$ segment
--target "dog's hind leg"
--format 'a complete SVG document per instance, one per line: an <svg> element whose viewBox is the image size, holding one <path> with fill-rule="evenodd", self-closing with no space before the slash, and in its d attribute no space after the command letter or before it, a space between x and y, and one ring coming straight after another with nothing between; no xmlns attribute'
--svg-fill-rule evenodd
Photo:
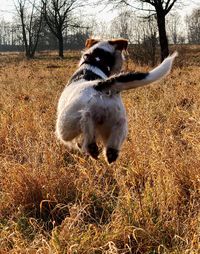
<svg viewBox="0 0 200 254"><path fill-rule="evenodd" d="M83 144L83 151L84 151L90 155L95 159L98 159L99 151L97 144L96 145L95 132L94 123L90 112L86 111L87 112L83 112L81 120L81 127L83 134L84 139Z"/></svg>
<svg viewBox="0 0 200 254"><path fill-rule="evenodd" d="M121 146L126 137L127 133L127 123L125 118L120 118L117 123L113 125L110 135L107 141L106 148L106 157L109 164L117 160Z"/></svg>
<svg viewBox="0 0 200 254"><path fill-rule="evenodd" d="M74 110L73 106L69 107L67 107L58 115L56 125L56 134L57 138L70 148L75 148L75 141L73 141L75 138L81 134L81 129L80 124L81 114Z"/></svg>

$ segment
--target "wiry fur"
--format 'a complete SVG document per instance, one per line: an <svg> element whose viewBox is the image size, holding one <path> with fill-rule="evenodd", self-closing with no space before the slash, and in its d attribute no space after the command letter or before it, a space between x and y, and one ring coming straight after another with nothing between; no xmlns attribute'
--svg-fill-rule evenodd
<svg viewBox="0 0 200 254"><path fill-rule="evenodd" d="M127 122L125 109L120 95L120 91L134 88L148 84L158 80L166 75L170 72L176 53L164 60L163 63L149 73L122 73L116 76L112 76L121 70L123 57L122 50L126 49L127 43L125 40L108 41L97 41L93 40L86 43L90 47L84 53L80 61L78 69L71 79L68 86L66 86L59 100L57 114L56 132L58 139L67 144L73 145L75 140L82 134L83 139L82 150L97 160L99 152L96 140L99 136L103 143L106 151L106 156L109 164L117 159L120 148L127 135ZM113 63L106 65L109 59L101 59L105 52L104 51L111 53L110 57L114 59ZM101 49L99 55L92 54L97 48ZM100 54L102 49L102 55ZM110 74L105 74L105 72Z"/></svg>

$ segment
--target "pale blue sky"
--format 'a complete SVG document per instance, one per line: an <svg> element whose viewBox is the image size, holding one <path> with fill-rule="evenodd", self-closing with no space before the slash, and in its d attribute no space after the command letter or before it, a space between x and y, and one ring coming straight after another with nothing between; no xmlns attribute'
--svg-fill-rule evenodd
<svg viewBox="0 0 200 254"><path fill-rule="evenodd" d="M13 16L15 16L15 6L14 8L13 0L0 0L0 19L4 19L7 21L11 21ZM109 8L104 9L104 11L102 7L95 8L89 8L88 13L91 13L93 16L97 17L97 20L108 21L109 21L115 16L112 12L107 9ZM186 14L190 14L193 8L198 7L200 7L200 4L198 0L189 1L191 2L187 6L180 8L182 9L177 11L184 16ZM183 2L187 2L185 1L183 0ZM197 3L194 3L195 1ZM191 3L192 1L193 3Z"/></svg>

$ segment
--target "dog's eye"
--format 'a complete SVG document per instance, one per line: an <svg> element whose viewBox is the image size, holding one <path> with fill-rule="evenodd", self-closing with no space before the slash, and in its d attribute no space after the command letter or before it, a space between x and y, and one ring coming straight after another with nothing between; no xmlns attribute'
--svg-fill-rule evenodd
<svg viewBox="0 0 200 254"><path fill-rule="evenodd" d="M83 56L84 60L88 59L90 56L90 54L84 54Z"/></svg>

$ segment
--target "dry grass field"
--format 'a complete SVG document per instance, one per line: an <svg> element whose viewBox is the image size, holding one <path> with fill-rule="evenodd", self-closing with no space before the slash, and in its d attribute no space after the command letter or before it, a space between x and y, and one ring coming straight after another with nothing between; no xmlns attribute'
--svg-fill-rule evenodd
<svg viewBox="0 0 200 254"><path fill-rule="evenodd" d="M80 53L66 52L66 60L59 60L53 55L41 55L30 61L24 60L22 56L13 54L0 54L0 254L8 253L73 254L148 254L167 253L180 254L195 254L200 253L199 239L200 235L200 47L190 47L179 48L179 56L170 75L158 84L124 93L123 97L129 120L129 135L123 147L120 158L115 164L108 166L102 155L97 162L80 154L70 154L64 146L55 140L54 130L58 98L69 77L76 68ZM128 68L132 70L149 70L148 66L139 67L129 60Z"/></svg>

